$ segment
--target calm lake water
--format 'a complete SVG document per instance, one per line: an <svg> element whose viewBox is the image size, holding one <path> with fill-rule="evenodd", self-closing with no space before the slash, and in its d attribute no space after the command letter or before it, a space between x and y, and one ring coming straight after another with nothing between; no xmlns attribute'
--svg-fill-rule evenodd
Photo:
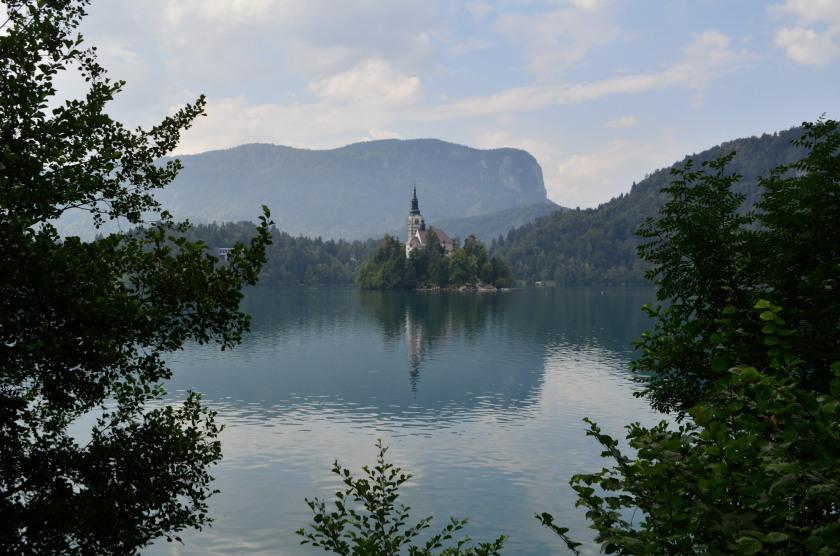
<svg viewBox="0 0 840 556"><path fill-rule="evenodd" d="M403 491L404 502L412 507L414 518L435 514L439 526L450 516L471 518L466 531L472 538L488 540L501 532L509 537L506 554L531 556L566 553L558 539L538 524L533 514L548 510L580 540L592 540L567 481L572 474L601 468L598 444L584 435L583 416L593 416L606 432L620 435L628 422L652 423L659 419L644 402L633 397L628 364L633 355L631 341L650 324L639 308L655 296L650 289L539 289L490 294L457 294L255 289L246 296L245 309L253 315L252 332L234 351L221 352L210 346L193 346L171 358L176 377L167 386L174 399L190 388L202 392L227 427L222 436L224 460L213 470L220 493L211 498L212 528L184 535L184 545L160 543L146 551L150 554L241 554L308 555L325 553L301 546L294 531L312 520L304 497L331 497L339 485L329 470L335 458L354 469L373 461L377 437L390 447L390 459L415 476Z"/></svg>

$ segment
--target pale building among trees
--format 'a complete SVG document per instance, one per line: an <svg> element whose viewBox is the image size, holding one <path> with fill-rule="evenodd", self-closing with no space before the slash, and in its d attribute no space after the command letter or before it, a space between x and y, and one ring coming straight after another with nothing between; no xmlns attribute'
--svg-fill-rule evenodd
<svg viewBox="0 0 840 556"><path fill-rule="evenodd" d="M446 256L448 256L454 251L454 241L440 228L427 229L425 221L419 209L419 202L417 197L416 188L414 188L411 203L411 208L407 219L406 256L409 256L412 251L416 249L425 247L428 241L437 240L443 249Z"/></svg>

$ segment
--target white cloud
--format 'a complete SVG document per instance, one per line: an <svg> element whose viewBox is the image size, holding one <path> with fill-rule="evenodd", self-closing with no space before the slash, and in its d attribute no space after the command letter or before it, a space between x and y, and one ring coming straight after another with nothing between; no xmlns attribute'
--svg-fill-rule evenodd
<svg viewBox="0 0 840 556"><path fill-rule="evenodd" d="M483 18L488 14L493 11L493 7L489 3L479 0L471 2L467 5L467 10L471 13L474 18L479 19Z"/></svg>
<svg viewBox="0 0 840 556"><path fill-rule="evenodd" d="M667 82L683 85L696 89L702 88L705 84L732 69L736 63L748 57L746 53L736 51L731 48L731 40L727 35L719 31L712 29L695 35L694 40L683 49L683 58L663 72L663 76Z"/></svg>
<svg viewBox="0 0 840 556"><path fill-rule="evenodd" d="M82 31L97 43L119 41L156 58L154 62L163 82L178 80L194 83L233 83L282 75L293 75L309 80L320 79L351 68L368 59L381 58L413 72L429 63L436 50L436 33L445 28L446 14L439 3L422 0L405 0L398 3L375 1L337 3L330 0L189 0L143 0L111 0L94 5ZM132 81L133 75L120 76Z"/></svg>
<svg viewBox="0 0 840 556"><path fill-rule="evenodd" d="M840 57L840 3L835 0L787 0L784 4L775 6L775 12L793 15L797 24L793 26L786 26L778 29L775 35L775 45L785 50L788 58L799 64L820 66L825 65Z"/></svg>
<svg viewBox="0 0 840 556"><path fill-rule="evenodd" d="M496 129L492 130L485 130L476 135L473 143L476 147L481 148L489 149L506 147L511 145L511 139L510 135L507 131Z"/></svg>
<svg viewBox="0 0 840 556"><path fill-rule="evenodd" d="M368 138L371 140L394 139L401 139L402 135L395 131L379 129L369 129L368 132Z"/></svg>
<svg viewBox="0 0 840 556"><path fill-rule="evenodd" d="M741 61L747 58L746 54L732 49L730 39L724 34L715 30L709 30L695 36L694 40L684 48L682 58L660 72L624 75L591 82L555 85L529 86L508 89L488 96L464 98L436 108L434 115L440 119L537 110L548 106L580 103L618 94L633 94L676 87L700 90L711 81L730 71Z"/></svg>
<svg viewBox="0 0 840 556"><path fill-rule="evenodd" d="M529 72L541 79L549 79L560 74L565 70L584 59L591 49L609 43L618 36L618 27L611 11L604 2L589 0L577 0L569 6L544 13L529 14L517 13L502 14L495 21L495 29L516 44L522 47Z"/></svg>
<svg viewBox="0 0 840 556"><path fill-rule="evenodd" d="M281 8L289 7L289 3L269 0L180 0L176 2L166 2L163 6L162 14L166 22L171 25L180 25L189 19L199 19L213 22L218 25L231 26L236 26L271 15L277 17Z"/></svg>
<svg viewBox="0 0 840 556"><path fill-rule="evenodd" d="M840 24L840 4L835 0L786 0L785 3L776 7L777 10L790 13L794 15L801 21L805 23L816 23L825 21L835 25Z"/></svg>
<svg viewBox="0 0 840 556"><path fill-rule="evenodd" d="M840 42L835 41L835 34L828 32L819 32L801 27L779 29L776 34L776 45L784 49L788 58L800 64L821 66L830 62L836 58L840 57Z"/></svg>
<svg viewBox="0 0 840 556"><path fill-rule="evenodd" d="M647 172L664 167L678 160L684 153L684 148L666 136L654 141L646 142L614 140L599 148L586 152L571 153L560 161L546 173L553 177L549 187L551 198L563 206L592 206L629 190L632 181L642 179Z"/></svg>
<svg viewBox="0 0 840 556"><path fill-rule="evenodd" d="M421 83L419 77L405 75L395 70L386 60L378 59L369 59L351 69L311 84L309 88L320 97L346 101L371 102L404 102L418 99L421 94Z"/></svg>
<svg viewBox="0 0 840 556"><path fill-rule="evenodd" d="M491 42L481 39L471 38L465 40L459 41L453 44L449 49L449 53L455 56L459 56L484 50L492 46Z"/></svg>
<svg viewBox="0 0 840 556"><path fill-rule="evenodd" d="M343 45L321 45L297 38L289 40L284 50L284 61L289 71L306 76L316 76L321 77L334 74L352 65L353 61L358 54L353 48Z"/></svg>
<svg viewBox="0 0 840 556"><path fill-rule="evenodd" d="M207 116L198 120L193 127L184 134L177 150L177 154L186 154L230 147L245 143L262 142L274 143L303 148L335 148L352 142L400 136L391 126L400 121L405 108L402 104L395 104L360 102L354 103L338 102L328 98L308 103L272 103L252 104L244 96L208 100Z"/></svg>
<svg viewBox="0 0 840 556"><path fill-rule="evenodd" d="M571 0L571 3L576 7L588 10L596 10L602 8L609 3L608 0Z"/></svg>
<svg viewBox="0 0 840 556"><path fill-rule="evenodd" d="M634 116L621 116L621 117L607 121L603 125L608 128L617 129L622 129L634 127L639 124L639 119Z"/></svg>

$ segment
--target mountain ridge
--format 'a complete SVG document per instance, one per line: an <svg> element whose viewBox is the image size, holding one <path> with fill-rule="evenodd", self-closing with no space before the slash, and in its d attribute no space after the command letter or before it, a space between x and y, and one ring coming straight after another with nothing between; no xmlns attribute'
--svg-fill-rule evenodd
<svg viewBox="0 0 840 556"><path fill-rule="evenodd" d="M307 149L264 143L254 143L196 154L178 156L184 166L179 176L156 196L177 218L188 218L196 222L235 221L254 218L263 203L270 207L279 228L292 234L350 239L377 236L385 230L401 228L407 211L412 187L417 187L424 213L429 219L441 220L489 214L514 207L548 202L541 167L528 151L512 148L478 149L437 139L386 139L351 144L333 149Z"/></svg>
<svg viewBox="0 0 840 556"><path fill-rule="evenodd" d="M802 127L793 127L786 130L730 140L685 157L671 165L654 171L630 187L628 191L592 209L557 212L510 231L501 241L491 244L491 252L506 257L516 278L531 282L540 280L572 285L647 284L644 275L645 267L635 254L639 240L635 232L646 217L654 216L667 199L660 190L670 182L670 170L693 160L697 169L704 163L734 150L735 154L726 169L726 173L738 173L743 177L732 189L744 195L743 210L751 209L762 195L757 180L778 165L799 161L805 149L790 143L802 135Z"/></svg>

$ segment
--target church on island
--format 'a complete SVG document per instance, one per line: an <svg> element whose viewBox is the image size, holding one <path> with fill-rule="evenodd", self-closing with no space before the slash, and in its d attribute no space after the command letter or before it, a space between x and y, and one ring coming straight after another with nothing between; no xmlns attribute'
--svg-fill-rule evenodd
<svg viewBox="0 0 840 556"><path fill-rule="evenodd" d="M419 210L419 204L416 192L416 188L414 188L410 211L407 220L407 236L405 246L407 257L414 249L421 249L430 241L437 240L443 249L446 256L448 256L453 252L454 246L454 241L442 230L438 228L427 230L425 222Z"/></svg>

